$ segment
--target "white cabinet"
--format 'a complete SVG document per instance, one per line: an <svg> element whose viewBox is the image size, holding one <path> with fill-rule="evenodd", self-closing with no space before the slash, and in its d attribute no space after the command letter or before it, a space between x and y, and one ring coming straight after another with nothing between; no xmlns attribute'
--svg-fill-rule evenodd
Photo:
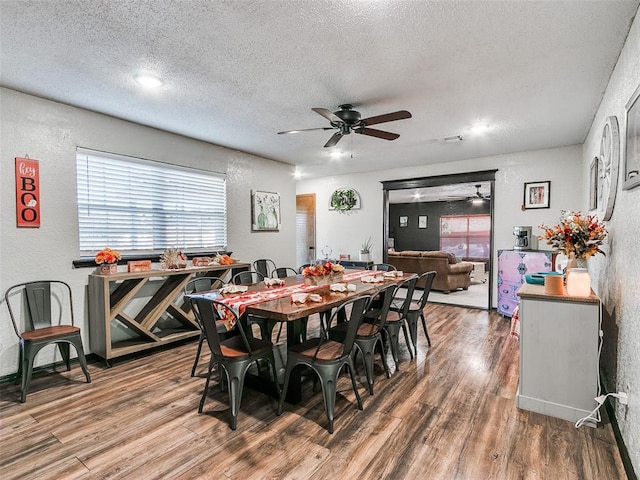
<svg viewBox="0 0 640 480"><path fill-rule="evenodd" d="M588 415L596 406L594 399L598 393L598 369L600 317L600 299L593 293L588 297L569 297L566 293L562 295L545 295L543 286L524 283L516 293L520 298L520 372L519 385L516 402L518 408L540 413L567 420L575 421Z"/></svg>

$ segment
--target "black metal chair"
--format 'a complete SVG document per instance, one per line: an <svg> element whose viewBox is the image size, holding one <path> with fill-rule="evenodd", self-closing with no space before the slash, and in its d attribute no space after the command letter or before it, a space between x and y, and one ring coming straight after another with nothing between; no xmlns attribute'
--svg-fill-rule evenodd
<svg viewBox="0 0 640 480"><path fill-rule="evenodd" d="M336 309L329 322L329 328L340 312L345 314L350 307L350 314L344 340L340 342L326 338L324 332L317 338L310 339L292 347L288 351L284 385L278 408L278 415L282 413L282 408L292 370L299 365L306 365L317 374L320 379L322 388L325 408L329 422L328 429L329 433L333 433L334 417L336 394L336 386L340 372L344 366L348 367L352 385L357 401L359 410L363 409L361 399L355 382L353 358L351 354L358 328L361 323L365 309L371 300L371 296L362 296L345 302Z"/></svg>
<svg viewBox="0 0 640 480"><path fill-rule="evenodd" d="M238 285L253 285L260 282L264 280L265 276L259 272L255 271L243 271L236 274L232 277L231 283Z"/></svg>
<svg viewBox="0 0 640 480"><path fill-rule="evenodd" d="M298 275L299 272L292 268L288 267L280 267L275 269L272 273L272 277L277 278L285 278L290 276L294 276Z"/></svg>
<svg viewBox="0 0 640 480"><path fill-rule="evenodd" d="M202 276L193 278L184 286L184 294L188 295L222 288L226 283L219 277L212 277ZM194 377L204 341L206 337L199 317L196 312L195 316L200 326L201 330L198 342L198 346L191 373L191 376ZM226 328L221 321L218 327L221 334L226 334Z"/></svg>
<svg viewBox="0 0 640 480"><path fill-rule="evenodd" d="M404 281L399 285L391 302L384 327L384 331L387 333L392 354L397 371L399 368L399 362L398 358L399 348L399 333L401 328L412 360L414 355L407 330L406 318L409 307L412 301L412 297L418 278L414 276ZM400 296L407 295L403 298Z"/></svg>
<svg viewBox="0 0 640 480"><path fill-rule="evenodd" d="M380 264L376 264L372 265L369 269L371 270L378 271L393 271L397 270L395 266L390 264L382 263L378 263Z"/></svg>
<svg viewBox="0 0 640 480"><path fill-rule="evenodd" d="M382 288L377 292L376 296L380 296L382 300L382 304L380 308L369 309L364 313L363 322L358 329L355 340L355 344L357 348L354 352L354 357L358 350L362 354L364 367L369 388L369 394L373 396L374 374L374 358L376 346L379 346L379 351L386 377L390 379L390 372L386 361L382 338L382 333L391 301L397 288L396 284L392 284ZM343 341L349 324L341 323L337 323L329 332L329 338L338 341Z"/></svg>
<svg viewBox="0 0 640 480"><path fill-rule="evenodd" d="M312 264L308 263L306 264L304 264L298 267L298 273L302 274L304 269L307 267L312 266Z"/></svg>
<svg viewBox="0 0 640 480"><path fill-rule="evenodd" d="M201 414L208 391L213 364L217 363L226 374L229 392L231 415L230 428L235 431L237 425L237 418L241 401L245 375L251 364L265 358L270 364L276 390L279 397L281 392L277 380L273 344L267 340L248 337L245 333L241 323L233 310L223 303L203 297L194 296L191 300L192 307L200 316L211 354L204 390L197 412ZM238 330L240 334L224 340L221 339L218 331L217 324L221 320L234 321L234 328Z"/></svg>
<svg viewBox="0 0 640 480"><path fill-rule="evenodd" d="M91 382L83 347L79 328L74 325L73 303L71 288L66 282L53 280L28 282L12 286L5 293L5 301L7 305L14 330L19 339L19 363L15 383L21 383L21 402L25 402L28 389L32 375L34 361L37 354L43 347L52 344L56 344L69 372L70 368L70 344L75 347L80 365L86 378L87 384ZM18 328L18 318L24 318L24 328ZM62 322L67 319L70 324Z"/></svg>
<svg viewBox="0 0 640 480"><path fill-rule="evenodd" d="M412 300L407 311L406 319L411 339L414 349L417 354L417 338L418 318L421 319L424 332L429 346L431 346L431 342L429 337L424 313L424 309L426 305L433 281L436 275L436 271L430 271L420 275L418 282L420 282L424 277L424 288L421 298L417 301Z"/></svg>
<svg viewBox="0 0 640 480"><path fill-rule="evenodd" d="M258 259L253 262L252 266L253 270L258 272L264 276L262 277L271 277L273 272L276 268L276 265L274 261L269 259Z"/></svg>

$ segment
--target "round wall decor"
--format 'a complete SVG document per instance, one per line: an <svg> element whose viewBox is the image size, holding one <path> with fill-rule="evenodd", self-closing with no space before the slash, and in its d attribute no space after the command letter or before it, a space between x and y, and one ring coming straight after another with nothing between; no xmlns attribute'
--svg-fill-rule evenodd
<svg viewBox="0 0 640 480"><path fill-rule="evenodd" d="M617 190L620 155L620 140L618 124L616 116L609 116L606 120L601 139L600 152L600 164L598 186L598 212L602 221L607 221L611 218L615 202Z"/></svg>
<svg viewBox="0 0 640 480"><path fill-rule="evenodd" d="M330 198L329 209L345 212L360 208L360 196L356 190L349 188L339 188L333 192Z"/></svg>

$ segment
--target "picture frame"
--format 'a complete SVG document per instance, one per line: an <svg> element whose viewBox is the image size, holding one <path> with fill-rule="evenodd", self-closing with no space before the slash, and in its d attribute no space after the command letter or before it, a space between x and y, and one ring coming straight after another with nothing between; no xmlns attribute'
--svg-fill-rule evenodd
<svg viewBox="0 0 640 480"><path fill-rule="evenodd" d="M589 210L593 211L598 209L598 189L599 167L600 161L598 157L594 157L590 165L589 188Z"/></svg>
<svg viewBox="0 0 640 480"><path fill-rule="evenodd" d="M349 212L353 210L357 210L361 208L361 202L359 193L354 188L337 188L332 194L329 200L329 210L336 210L342 213Z"/></svg>
<svg viewBox="0 0 640 480"><path fill-rule="evenodd" d="M543 181L541 182L530 182L524 184L524 199L523 203L524 209L539 209L550 208L550 181Z"/></svg>
<svg viewBox="0 0 640 480"><path fill-rule="evenodd" d="M252 192L252 206L251 210L252 220L252 231L278 231L281 224L280 215L280 197L279 193L273 192L268 192L256 190Z"/></svg>
<svg viewBox="0 0 640 480"><path fill-rule="evenodd" d="M421 229L425 229L427 228L428 216L424 215L420 215L419 217L418 215L418 228Z"/></svg>
<svg viewBox="0 0 640 480"><path fill-rule="evenodd" d="M408 227L408 216L400 216L399 219L399 226L402 227Z"/></svg>
<svg viewBox="0 0 640 480"><path fill-rule="evenodd" d="M624 150L625 154L623 190L630 190L640 185L640 84L629 100L625 107L626 113L626 125L625 146Z"/></svg>

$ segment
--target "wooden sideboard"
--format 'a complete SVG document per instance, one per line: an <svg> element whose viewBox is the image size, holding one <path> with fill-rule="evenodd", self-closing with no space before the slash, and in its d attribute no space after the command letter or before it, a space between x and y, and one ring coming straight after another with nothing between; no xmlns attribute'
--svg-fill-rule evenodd
<svg viewBox="0 0 640 480"><path fill-rule="evenodd" d="M228 280L237 272L249 269L250 265L246 263L236 263L232 265L216 266L190 267L172 270L154 270L143 272L122 272L104 275L95 273L89 275L89 331L91 352L108 361L114 358L200 335L200 329L188 305L183 301L183 290L188 281L195 276L216 276Z"/></svg>
<svg viewBox="0 0 640 480"><path fill-rule="evenodd" d="M572 297L566 294L566 287L563 295L549 295L544 292L544 286L524 283L516 293L520 299L520 376L516 403L519 408L575 422L579 419L588 415L596 405L594 399L598 394L598 379L600 312L600 299L592 292L589 297ZM584 424L594 426L593 421Z"/></svg>

